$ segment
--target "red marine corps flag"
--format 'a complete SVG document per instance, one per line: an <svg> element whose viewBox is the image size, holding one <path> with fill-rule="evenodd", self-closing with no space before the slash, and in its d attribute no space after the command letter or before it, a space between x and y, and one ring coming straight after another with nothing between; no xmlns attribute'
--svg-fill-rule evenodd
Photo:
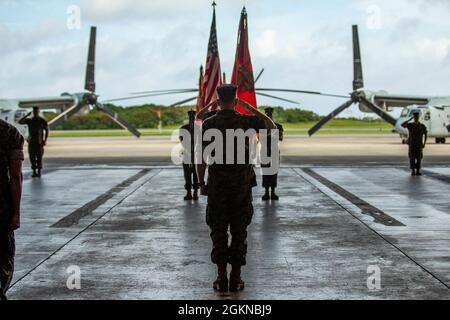
<svg viewBox="0 0 450 320"><path fill-rule="evenodd" d="M247 14L245 6L242 11L240 20L237 43L237 47L235 59L235 63L231 80L231 84L238 86L238 97L256 108L257 106L256 100L255 85L251 60L248 44L248 31ZM243 114L250 114L242 106L238 105L237 107L237 111Z"/></svg>
<svg viewBox="0 0 450 320"><path fill-rule="evenodd" d="M216 27L215 2L213 2L213 16L208 47L208 49L205 72L203 78L203 83L201 92L202 96L202 106L205 107L209 104L217 99L216 94L216 88L222 84L221 75L221 69L218 48ZM217 106L213 106L214 110Z"/></svg>

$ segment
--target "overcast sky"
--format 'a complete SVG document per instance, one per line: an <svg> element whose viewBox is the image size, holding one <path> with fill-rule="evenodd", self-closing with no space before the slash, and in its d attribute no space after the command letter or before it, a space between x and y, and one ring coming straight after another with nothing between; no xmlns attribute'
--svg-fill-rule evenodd
<svg viewBox="0 0 450 320"><path fill-rule="evenodd" d="M243 4L248 8L250 47L255 71L266 68L258 86L312 90L343 94L351 90L352 73L351 24L359 24L366 88L376 90L384 89L390 92L430 95L450 95L450 1L443 0L232 0L217 0L217 22L219 50L223 70L230 76L233 66L239 17ZM196 87L199 66L205 63L211 16L211 0L0 0L0 98L58 95L63 92L77 92L83 88L90 25L98 26L97 61L97 90L103 99L126 95L131 91ZM324 115L344 101L340 99L292 95L281 95L299 100L302 107ZM68 28L68 10L73 4L81 9L81 25L79 29ZM184 95L134 101L128 104L148 102L169 104L190 96ZM293 107L291 105L260 97L257 103ZM343 115L361 116L355 107Z"/></svg>

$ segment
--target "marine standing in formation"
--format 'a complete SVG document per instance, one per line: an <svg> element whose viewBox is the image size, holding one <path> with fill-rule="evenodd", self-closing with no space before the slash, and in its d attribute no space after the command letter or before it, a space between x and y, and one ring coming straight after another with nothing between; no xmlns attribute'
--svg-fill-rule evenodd
<svg viewBox="0 0 450 320"><path fill-rule="evenodd" d="M191 200L198 201L198 179L194 159L195 139L194 134L194 130L196 111L189 111L188 114L189 119L189 123L181 127L180 130L183 130L184 135L189 134L189 139L185 139L182 133L179 138L183 148L183 167L185 183L185 188L187 192L186 196L184 198L185 201L189 201ZM194 191L192 196L192 190Z"/></svg>
<svg viewBox="0 0 450 320"><path fill-rule="evenodd" d="M14 231L20 227L20 205L22 189L22 161L24 160L23 149L24 140L16 128L0 119L0 300L6 300L6 293L10 285L13 275L14 267L15 245L15 238Z"/></svg>
<svg viewBox="0 0 450 320"><path fill-rule="evenodd" d="M42 162L44 151L49 132L48 125L47 121L40 116L40 110L36 106L33 110L33 118L28 118L32 113L28 113L26 116L19 120L19 124L26 125L28 126L29 135L28 140L28 146L29 156L33 172L32 177L40 177L42 168Z"/></svg>
<svg viewBox="0 0 450 320"><path fill-rule="evenodd" d="M263 186L265 189L265 193L261 200L265 201L274 200L279 200L279 198L275 191L277 186L277 182L278 174L274 174L272 175L263 175L262 182ZM267 156L270 158L272 155L272 150L271 145L272 139L272 135L269 133L266 144L268 145L262 146L262 150L267 150ZM283 135L284 130L281 124L274 122L278 130L278 137L279 141L283 141L284 136ZM269 118L273 120L273 114L274 108L266 108L264 111ZM263 164L262 167L267 168L271 166L270 162L269 164Z"/></svg>
<svg viewBox="0 0 450 320"><path fill-rule="evenodd" d="M413 117L408 120L402 124L403 127L408 129L409 133L408 141L409 147L409 153L410 165L412 172L412 176L422 176L421 169L421 165L423 157L423 150L425 147L427 140L427 134L428 134L426 126L419 122L420 115L420 111L416 111L418 112L414 112ZM414 122L410 122L413 118Z"/></svg>
<svg viewBox="0 0 450 320"><path fill-rule="evenodd" d="M197 166L201 195L208 195L208 200L206 216L206 222L210 228L213 247L211 255L212 262L218 266L218 277L213 285L214 289L220 292L236 292L244 289L244 283L241 278L241 266L246 265L247 243L247 227L251 222L253 214L252 197L252 190L255 174L251 163L238 164L234 154L235 164L228 164L208 163L208 180L206 185L204 180L207 164L203 162ZM202 132L203 138L208 130L213 129L221 131L223 139L223 159L227 159L227 138L226 131L232 129L235 133L239 128L245 131L252 129L257 132L261 129L277 129L271 119L245 102L237 99L237 87L230 85L224 85L217 89L221 110L215 115L206 119L202 126ZM242 115L235 111L237 102L255 116ZM202 140L202 154L211 142ZM228 282L227 265L233 266ZM228 228L231 234L231 243L228 245ZM249 159L248 153L245 159ZM249 153L248 147L245 152ZM235 145L234 141L229 143Z"/></svg>

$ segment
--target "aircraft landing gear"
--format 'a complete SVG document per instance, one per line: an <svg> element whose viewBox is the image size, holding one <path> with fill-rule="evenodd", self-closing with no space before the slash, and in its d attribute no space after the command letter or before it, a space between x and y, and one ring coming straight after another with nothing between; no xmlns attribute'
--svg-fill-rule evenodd
<svg viewBox="0 0 450 320"><path fill-rule="evenodd" d="M436 144L445 144L446 142L446 138L436 138Z"/></svg>

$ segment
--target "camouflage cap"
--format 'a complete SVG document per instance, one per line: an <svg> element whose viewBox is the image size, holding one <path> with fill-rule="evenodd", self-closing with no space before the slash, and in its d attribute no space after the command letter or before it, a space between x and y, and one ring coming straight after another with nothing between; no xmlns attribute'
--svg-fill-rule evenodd
<svg viewBox="0 0 450 320"><path fill-rule="evenodd" d="M238 90L237 86L229 84L227 84L225 85L219 86L217 89L217 93L220 100L224 102L230 102L236 99L237 95L237 90Z"/></svg>
<svg viewBox="0 0 450 320"><path fill-rule="evenodd" d="M270 107L268 107L264 109L264 111L267 115L269 114L273 114L274 110L274 108Z"/></svg>

